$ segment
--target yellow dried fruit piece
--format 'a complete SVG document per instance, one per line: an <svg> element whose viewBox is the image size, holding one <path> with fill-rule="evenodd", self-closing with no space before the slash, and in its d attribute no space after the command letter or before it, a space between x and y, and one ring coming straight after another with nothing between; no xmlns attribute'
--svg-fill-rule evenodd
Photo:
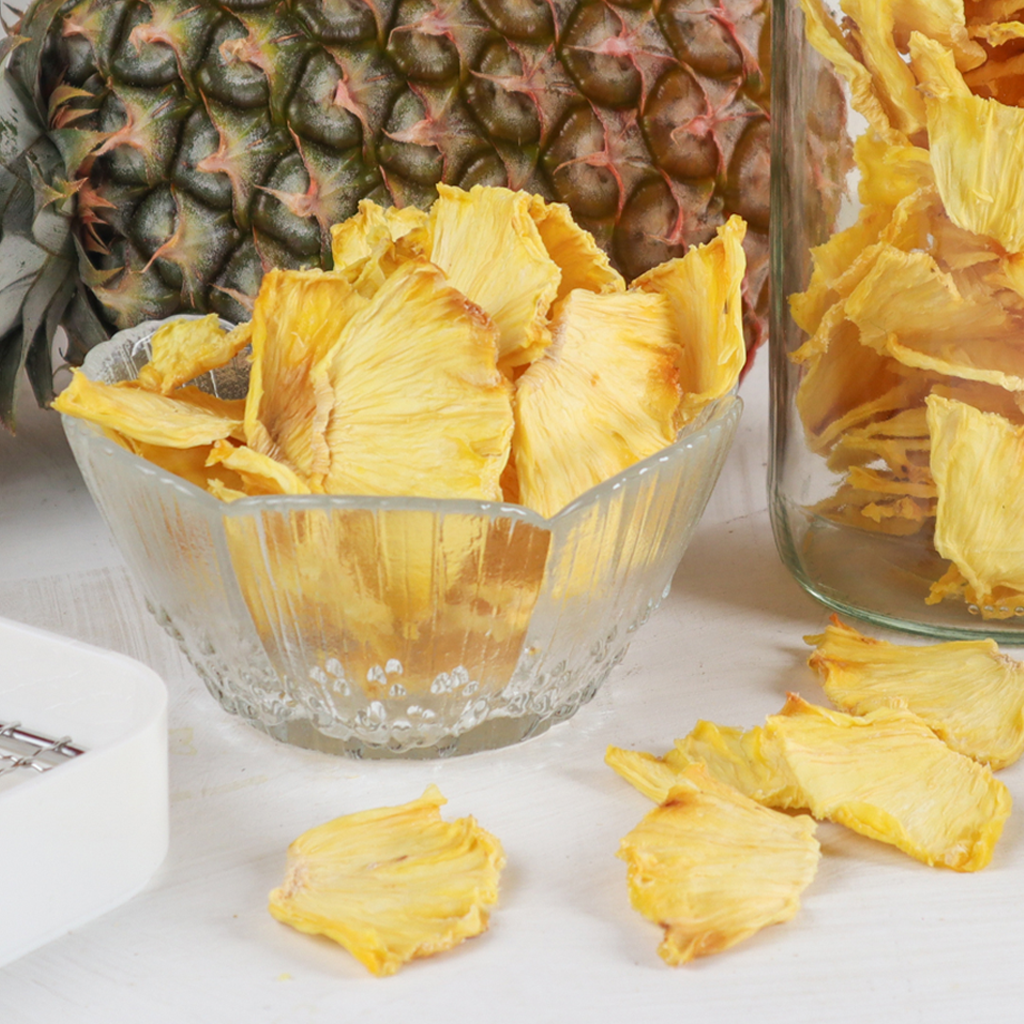
<svg viewBox="0 0 1024 1024"><path fill-rule="evenodd" d="M578 496L627 467L657 452L676 438L675 419L681 396L678 369L679 348L670 317L668 302L662 295L636 291L602 294L579 290L571 292L553 329L553 343L546 353L526 370L516 383L514 453L521 503L550 518Z"/></svg>
<svg viewBox="0 0 1024 1024"><path fill-rule="evenodd" d="M874 77L856 53L859 47L847 40L820 0L800 0L800 5L805 17L805 34L808 42L830 63L849 85L851 106L866 119L879 136L894 145L907 144L907 138L893 122L895 114L884 101Z"/></svg>
<svg viewBox="0 0 1024 1024"><path fill-rule="evenodd" d="M679 359L679 382L684 394L673 419L676 430L695 419L707 405L731 391L736 385L746 359L742 319L742 286L746 265L742 244L746 229L744 221L734 214L717 232L716 237L705 245L691 247L683 257L662 263L635 280L631 288L662 295L668 300L676 338L681 348Z"/></svg>
<svg viewBox="0 0 1024 1024"><path fill-rule="evenodd" d="M242 483L242 488L247 495L292 494L310 494L310 488L301 478L285 465L247 446L234 445L226 441L219 441L213 445L206 461L206 467L222 466L234 472Z"/></svg>
<svg viewBox="0 0 1024 1024"><path fill-rule="evenodd" d="M931 468L939 493L934 545L938 553L955 564L976 595L979 604L990 604L997 588L1006 588L1017 593L1024 592L1024 546L1020 526L1024 512L1024 429L993 413L984 412L960 402L933 395L927 399L928 421L931 438Z"/></svg>
<svg viewBox="0 0 1024 1024"><path fill-rule="evenodd" d="M820 857L814 821L805 815L791 816L768 809L709 776L703 765L691 765L683 771L662 805L652 810L621 842L618 856L627 863L630 900L635 909L665 930L658 954L671 966L726 950L765 927L791 919L799 908L799 896L814 877Z"/></svg>
<svg viewBox="0 0 1024 1024"><path fill-rule="evenodd" d="M847 713L862 715L881 707L906 708L915 713L952 749L998 769L1015 762L1024 750L1024 665L1000 653L997 643L990 639L915 646L896 644L870 638L833 616L823 634L805 638L817 647L808 662L818 673L830 702Z"/></svg>
<svg viewBox="0 0 1024 1024"><path fill-rule="evenodd" d="M926 599L926 604L936 604L947 598L960 598L972 609L976 608L984 620L1000 620L1024 615L1024 593L1007 587L998 586L984 596L984 600L979 600L979 596L963 576L956 565L950 565L945 574L931 586L929 595Z"/></svg>
<svg viewBox="0 0 1024 1024"><path fill-rule="evenodd" d="M193 402L163 395L137 387L110 385L90 380L81 371L76 369L69 384L53 402L53 408L62 413L87 420L105 428L114 430L128 438L152 445L181 449L203 446L239 433L242 425L240 420L212 411Z"/></svg>
<svg viewBox="0 0 1024 1024"><path fill-rule="evenodd" d="M861 342L889 355L906 366L992 384L1024 392L1024 355L1016 341L1017 327L1007 311L996 299L976 300L962 296L952 276L941 269L931 255L923 252L904 252L890 245L878 253L874 266L845 301L846 316L859 327ZM964 337L970 338L970 345L964 345Z"/></svg>
<svg viewBox="0 0 1024 1024"><path fill-rule="evenodd" d="M239 475L221 466L209 466L207 461L213 446L207 445L191 448L178 449L125 438L127 448L135 454L157 466L182 478L202 490L217 491L240 489L243 481ZM226 441L217 441L215 445L230 444ZM239 491L239 496L244 496L244 492Z"/></svg>
<svg viewBox="0 0 1024 1024"><path fill-rule="evenodd" d="M340 944L377 976L391 975L411 959L435 955L483 932L488 926L490 908L497 902L499 877L506 860L500 842L469 817L446 823L438 810L446 801L436 786L430 785L422 797L403 805L361 812L339 818L306 832L289 846L287 871L283 885L269 893L269 911L276 919L306 933L324 935Z"/></svg>
<svg viewBox="0 0 1024 1024"><path fill-rule="evenodd" d="M246 442L252 448L285 464L312 483L322 478L330 466L330 454L324 435L330 410L329 397L318 393L311 379L312 368L337 341L347 321L368 303L341 274L307 271L272 270L265 275L255 302L252 324L253 359L250 374L245 421Z"/></svg>
<svg viewBox="0 0 1024 1024"><path fill-rule="evenodd" d="M550 203L535 194L531 199L530 212L547 253L559 268L561 275L558 291L550 312L552 319L556 316L562 302L571 291L577 288L599 293L626 291L626 284L621 275L611 264L608 255L596 243L592 235L576 224L569 207L561 203Z"/></svg>
<svg viewBox="0 0 1024 1024"><path fill-rule="evenodd" d="M304 676L311 685L323 685L326 704L357 689L372 701L389 697L395 681L409 694L443 701L445 692L483 699L504 689L517 665L543 581L550 536L547 530L509 518L495 518L483 529L478 516L425 509L308 509L279 507L260 516L225 520L228 548L241 591L268 656L283 677ZM324 672L310 676L309 663L317 663Z"/></svg>
<svg viewBox="0 0 1024 1024"><path fill-rule="evenodd" d="M844 317L842 328L834 334L827 350L811 363L797 390L796 406L802 420L809 449L820 454L827 452L849 431L866 426L922 401L928 389L928 382L922 375L912 376L893 358L861 344L858 327Z"/></svg>
<svg viewBox="0 0 1024 1024"><path fill-rule="evenodd" d="M648 753L609 746L604 759L619 775L655 802L663 802L686 768L695 763L703 764L713 777L760 803L781 808L802 808L800 793L795 790L787 769L772 741L761 727L746 730L721 726L709 721L700 721L687 736L676 741L673 749L660 758Z"/></svg>
<svg viewBox="0 0 1024 1024"><path fill-rule="evenodd" d="M376 257L390 244L416 231L427 231L428 215L416 207L382 207L371 200L364 199L359 202L357 213L331 228L332 255L335 269L350 267L368 258Z"/></svg>
<svg viewBox="0 0 1024 1024"><path fill-rule="evenodd" d="M510 382L496 369L497 335L494 323L459 291L449 285L440 269L425 260L412 259L396 270L364 308L342 327L337 341L310 370L309 380L324 418L323 439L328 455L327 466L317 485L330 494L415 495L426 497L501 500L500 478L509 457L513 425Z"/></svg>
<svg viewBox="0 0 1024 1024"><path fill-rule="evenodd" d="M1024 181L1019 171L1024 164L1024 109L979 96L957 94L926 99L929 146L937 184L949 217L962 228L995 239L1009 253L1024 252Z"/></svg>
<svg viewBox="0 0 1024 1024"><path fill-rule="evenodd" d="M209 371L224 366L250 343L251 324L242 324L229 331L223 329L216 313L196 319L176 319L161 326L151 337L151 359L139 370L137 381L144 388L167 395L180 386Z"/></svg>
<svg viewBox="0 0 1024 1024"><path fill-rule="evenodd" d="M527 364L537 358L551 343L547 325L548 312L559 291L561 272L547 250L531 213L531 195L502 188L475 186L468 191L438 184L439 197L430 210L431 261L444 271L451 285L486 312L496 323L499 334L499 365L506 370Z"/></svg>
<svg viewBox="0 0 1024 1024"><path fill-rule="evenodd" d="M892 536L909 536L919 532L925 523L935 516L935 501L919 500L907 496L894 498L874 491L863 491L843 483L835 494L812 505L810 510L814 513L839 524L852 526Z"/></svg>
<svg viewBox="0 0 1024 1024"><path fill-rule="evenodd" d="M992 776L990 769L948 748L920 718L908 711L882 707L858 717L812 705L792 694L781 712L767 719L765 730L775 742L811 814L837 822L862 834L893 845L926 864L973 872L987 866L1012 805L1008 790Z"/></svg>

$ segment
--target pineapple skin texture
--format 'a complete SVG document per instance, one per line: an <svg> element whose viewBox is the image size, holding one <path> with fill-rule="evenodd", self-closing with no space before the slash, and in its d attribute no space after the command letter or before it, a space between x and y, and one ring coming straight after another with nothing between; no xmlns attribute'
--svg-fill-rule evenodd
<svg viewBox="0 0 1024 1024"><path fill-rule="evenodd" d="M567 0L529 6L460 0L431 13L393 0L339 7L301 0L292 5L165 2L152 8L119 0L82 0L58 7L36 3L19 26L34 42L14 54L14 69L31 94L41 66L38 101L64 135L53 137L62 164L54 180L88 180L76 198L75 231L88 255L87 286L73 304L109 330L185 310L212 311L238 322L266 267L330 267L330 226L355 212L359 199L424 208L435 198L437 183L505 185L566 202L628 278L707 239L734 212L756 225L748 246L752 269L748 282L751 338L760 337L766 299L768 124L767 3L726 3L708 13L681 3L604 8ZM77 350L96 339L69 320ZM614 40L614 56L601 48ZM681 134L678 125L701 125Z"/></svg>
<svg viewBox="0 0 1024 1024"><path fill-rule="evenodd" d="M390 976L411 959L435 955L483 932L488 927L490 910L497 901L499 876L506 861L500 842L468 817L446 824L438 811L446 801L434 784L421 797L404 805L354 813L309 830L290 845L285 882L269 894L269 912L278 920L308 934L322 934L340 944L375 975Z"/></svg>

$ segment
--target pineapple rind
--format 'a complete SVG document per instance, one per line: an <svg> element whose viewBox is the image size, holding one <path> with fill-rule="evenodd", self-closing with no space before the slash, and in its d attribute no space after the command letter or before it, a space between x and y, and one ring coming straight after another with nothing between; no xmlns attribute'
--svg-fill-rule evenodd
<svg viewBox="0 0 1024 1024"><path fill-rule="evenodd" d="M822 635L806 638L817 646L808 663L819 673L826 694L834 705L852 715L862 715L881 707L906 708L919 716L951 748L999 770L1016 761L1024 750L1024 665L1000 653L994 640L962 641L928 645L901 645L870 638L833 616Z"/></svg>
<svg viewBox="0 0 1024 1024"><path fill-rule="evenodd" d="M730 948L766 926L790 920L798 910L800 894L813 879L820 856L814 821L805 815L790 816L766 808L708 775L703 765L690 765L684 770L662 804L648 813L640 824L622 840L618 856L627 862L629 895L635 909L665 929L658 953L671 966Z"/></svg>
<svg viewBox="0 0 1024 1024"><path fill-rule="evenodd" d="M391 975L411 959L435 955L487 930L490 910L498 900L498 882L505 860L500 842L469 817L448 823L441 819L439 809L446 801L435 785L430 785L422 797L406 804L347 815L307 831L290 845L285 882L269 895L269 911L276 919L306 933L324 935L336 941L377 976Z"/></svg>

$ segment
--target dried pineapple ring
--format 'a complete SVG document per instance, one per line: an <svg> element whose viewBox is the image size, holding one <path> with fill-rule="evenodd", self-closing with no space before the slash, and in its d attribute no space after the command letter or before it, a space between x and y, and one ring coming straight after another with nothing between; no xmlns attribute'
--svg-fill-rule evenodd
<svg viewBox="0 0 1024 1024"><path fill-rule="evenodd" d="M502 188L475 186L467 192L439 183L439 198L430 209L430 259L447 274L450 284L492 317L499 330L499 365L505 370L534 361L551 344L546 318L559 290L561 271L548 253L531 213L531 195Z"/></svg>
<svg viewBox="0 0 1024 1024"><path fill-rule="evenodd" d="M92 381L76 368L69 384L54 401L52 407L59 412L85 419L137 441L159 446L181 449L203 446L239 433L242 425L240 420L181 398L166 396L134 386L123 387Z"/></svg>
<svg viewBox="0 0 1024 1024"><path fill-rule="evenodd" d="M328 494L412 494L425 497L501 500L500 477L509 458L513 425L510 382L496 369L497 331L491 319L446 281L440 269L425 260L412 259L400 266L366 305L342 329L336 342L310 371L313 393L320 397L325 418L323 437L329 460L318 485Z"/></svg>
<svg viewBox="0 0 1024 1024"><path fill-rule="evenodd" d="M664 938L657 951L668 964L676 965L729 948L768 925L790 920L799 908L799 896L814 877L820 857L813 819L803 815L793 817L768 809L708 775L703 765L690 765L681 774L662 805L652 810L621 842L618 856L628 864L628 885L632 906L646 917L664 927Z"/></svg>
<svg viewBox="0 0 1024 1024"><path fill-rule="evenodd" d="M225 365L250 343L251 326L247 324L239 325L229 332L223 329L216 313L197 319L178 319L162 325L151 337L151 359L138 371L138 383L144 388L167 395L180 386L209 371Z"/></svg>
<svg viewBox="0 0 1024 1024"><path fill-rule="evenodd" d="M808 662L820 675L825 692L833 704L847 713L862 715L879 707L905 707L919 716L950 748L998 769L1015 762L1024 750L1024 665L1001 654L994 640L953 642L921 646L899 645L867 637L834 616L823 634L805 638L817 647Z"/></svg>
<svg viewBox="0 0 1024 1024"><path fill-rule="evenodd" d="M249 495L274 494L308 494L311 490L302 479L284 464L246 446L235 446L224 440L214 444L206 461L206 467L221 465L237 474L242 482L245 493Z"/></svg>
<svg viewBox="0 0 1024 1024"><path fill-rule="evenodd" d="M1019 526L1024 515L1024 427L1016 426L997 414L980 411L969 405L934 395L927 399L929 429L931 434L931 469L939 491L935 538L936 551L954 562L983 605L991 602L991 594L1000 587L1019 593L1024 591L1024 547Z"/></svg>
<svg viewBox="0 0 1024 1024"><path fill-rule="evenodd" d="M778 746L807 807L814 816L838 822L862 834L893 845L924 863L964 871L979 870L988 864L1011 807L1010 793L985 767L947 747L915 714L885 707L856 717L812 705L792 694L781 712L768 718L765 729Z"/></svg>
<svg viewBox="0 0 1024 1024"><path fill-rule="evenodd" d="M290 845L285 883L269 895L269 911L276 919L308 934L322 934L338 942L377 976L391 975L411 959L433 955L487 930L489 910L497 901L499 875L506 862L500 842L467 817L447 824L440 818L439 807L447 801L433 784L422 797L404 805L355 813L309 830Z"/></svg>
<svg viewBox="0 0 1024 1024"><path fill-rule="evenodd" d="M635 291L602 295L578 289L570 294L554 327L554 340L548 351L524 372L517 382L514 403L516 424L513 447L521 503L550 518L582 493L671 443L676 435L674 420L681 396L678 375L679 346L670 319L668 301L661 295Z"/></svg>

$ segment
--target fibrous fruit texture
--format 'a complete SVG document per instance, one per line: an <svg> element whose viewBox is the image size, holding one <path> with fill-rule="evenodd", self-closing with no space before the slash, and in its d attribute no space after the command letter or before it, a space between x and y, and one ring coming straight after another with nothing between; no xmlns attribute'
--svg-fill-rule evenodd
<svg viewBox="0 0 1024 1024"><path fill-rule="evenodd" d="M703 723L662 759L610 748L606 760L624 777L656 800L672 786L671 772L677 776L691 763L703 763L710 774L770 807L809 811L814 817L838 822L864 835L891 844L927 864L971 872L987 866L1012 804L1007 788L992 776L991 770L945 745L920 717L905 709L881 706L859 717L815 706L792 694L781 711L749 733Z"/></svg>
<svg viewBox="0 0 1024 1024"><path fill-rule="evenodd" d="M990 765L995 770L1015 762L1024 750L1024 666L1001 652L992 639L925 645L902 645L867 637L835 617L823 633L806 639L817 646L808 663L819 672L826 694L837 708L858 716L882 707L906 708L917 715L953 749Z"/></svg>
<svg viewBox="0 0 1024 1024"><path fill-rule="evenodd" d="M730 948L768 925L790 920L799 908L799 895L814 878L820 854L813 820L806 815L788 816L756 803L732 787L713 778L702 765L693 764L679 774L662 803L621 841L618 856L628 864L628 886L633 907L665 930L658 952L667 963L676 965Z"/></svg>
<svg viewBox="0 0 1024 1024"><path fill-rule="evenodd" d="M811 250L812 271L805 291L789 297L793 320L807 337L791 357L802 369L796 402L810 449L826 458L838 481L810 510L826 519L877 533L911 538L949 562L946 573L934 569L928 603L959 597L985 618L1002 619L1024 615L1024 546L1019 539L1020 439L1024 424L1024 220L1020 168L1024 143L1024 45L1019 4L964 0L940 4L841 0L842 19L834 19L820 0L802 0L808 40L848 83L850 104L868 124L854 144L860 206L857 222Z"/></svg>
<svg viewBox="0 0 1024 1024"><path fill-rule="evenodd" d="M392 975L408 961L442 952L487 930L490 910L497 901L499 877L506 860L500 842L469 817L449 823L442 820L438 809L447 801L433 784L421 798L404 805L354 813L311 829L290 845L285 881L270 894L269 909L273 917L305 933L324 935L339 943L376 975Z"/></svg>
<svg viewBox="0 0 1024 1024"><path fill-rule="evenodd" d="M1 278L3 359L0 363L0 417L11 422L14 384L26 364L39 400L51 398L50 341L59 322L67 328L73 361L114 329L188 309L241 321L265 269L331 266L330 226L354 213L360 198L408 209L432 204L439 183L505 185L566 203L628 279L710 237L735 212L748 220L747 330L753 344L766 306L768 155L767 3L763 0L724 0L711 6L684 1L621 3L396 0L335 2L36 0L0 49L10 62L0 93L4 260L20 259L20 273Z"/></svg>

